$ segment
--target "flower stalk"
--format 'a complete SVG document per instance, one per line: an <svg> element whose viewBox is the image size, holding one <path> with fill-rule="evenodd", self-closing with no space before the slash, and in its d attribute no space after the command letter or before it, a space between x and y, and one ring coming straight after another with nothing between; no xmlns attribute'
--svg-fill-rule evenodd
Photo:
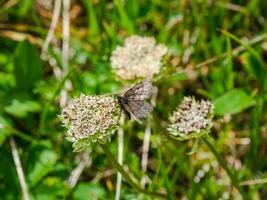
<svg viewBox="0 0 267 200"><path fill-rule="evenodd" d="M112 165L118 170L126 181L137 191L141 193L146 194L152 196L160 197L164 199L168 198L167 197L166 194L156 192L148 191L144 189L143 189L136 183L132 179L129 175L124 169L122 165L120 165L115 157L114 157L109 149L106 144L101 144L100 142L100 145L110 161L111 161Z"/></svg>
<svg viewBox="0 0 267 200"><path fill-rule="evenodd" d="M124 131L122 127L122 124L123 126L125 119L123 115L122 118L120 120L120 124L121 126L118 131L118 160L119 164L123 165L123 151L124 141L123 143L124 139ZM122 181L122 176L120 172L117 172L117 176L116 191L115 200L119 200L120 198L121 189Z"/></svg>

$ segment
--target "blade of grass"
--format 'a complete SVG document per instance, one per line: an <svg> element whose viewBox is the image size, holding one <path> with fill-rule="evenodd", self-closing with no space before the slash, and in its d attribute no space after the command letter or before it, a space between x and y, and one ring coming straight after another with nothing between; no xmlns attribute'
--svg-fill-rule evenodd
<svg viewBox="0 0 267 200"><path fill-rule="evenodd" d="M250 159L252 160L251 164L251 168L256 168L259 166L256 164L255 166L255 163L257 163L261 162L258 159L259 144L261 139L260 128L260 117L263 109L264 99L263 97L258 97L256 101L257 101L257 106L253 109L252 114L251 124L252 128L251 135L251 144L250 155Z"/></svg>
<svg viewBox="0 0 267 200"><path fill-rule="evenodd" d="M125 10L120 0L114 0L114 3L117 9L120 16L123 27L126 29L129 34L133 34L135 33L134 26L132 22L129 18L126 11Z"/></svg>
<svg viewBox="0 0 267 200"><path fill-rule="evenodd" d="M98 23L99 25L96 15L93 5L93 4L91 0L83 0L83 3L86 8L88 17L88 25L89 39L92 40L97 36L100 34L100 29Z"/></svg>
<svg viewBox="0 0 267 200"><path fill-rule="evenodd" d="M244 42L234 35L229 32L228 31L219 29L219 31L223 34L227 36L241 45L253 55L259 62L263 66L265 65L264 62L260 56L249 44Z"/></svg>
<svg viewBox="0 0 267 200"><path fill-rule="evenodd" d="M162 175L163 180L165 184L167 191L167 199L170 200L174 200L173 189L171 181L170 182L167 174L167 169L164 165L163 167L162 154L160 148L157 148L158 161L159 169L160 167L160 172Z"/></svg>
<svg viewBox="0 0 267 200"><path fill-rule="evenodd" d="M224 68L226 77L225 75L225 79L226 78L225 82L225 86L227 90L229 90L233 89L234 83L234 75L235 75L233 71L233 53L231 45L231 42L229 38L227 38L227 51L228 53L225 65Z"/></svg>
<svg viewBox="0 0 267 200"><path fill-rule="evenodd" d="M243 198L243 199L247 200L249 199L245 193L243 191L239 184L239 182L236 177L227 165L225 161L224 161L216 150L207 138L203 137L202 138L213 154L216 158L216 159L226 172L235 188L237 189Z"/></svg>

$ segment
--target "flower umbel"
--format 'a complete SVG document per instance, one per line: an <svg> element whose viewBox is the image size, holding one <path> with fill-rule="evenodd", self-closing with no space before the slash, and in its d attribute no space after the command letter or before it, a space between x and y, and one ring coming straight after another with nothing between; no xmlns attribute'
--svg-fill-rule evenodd
<svg viewBox="0 0 267 200"><path fill-rule="evenodd" d="M67 135L67 139L73 143L74 151L79 151L90 145L91 143L96 142L104 143L111 138L110 137L119 127L118 123L120 116L121 111L119 106L116 101L113 97L103 96L89 96L81 94L79 98L75 98L68 106L63 109L60 118L63 123L68 129Z"/></svg>
<svg viewBox="0 0 267 200"><path fill-rule="evenodd" d="M213 105L210 101L206 101L204 100L198 101L191 97L185 97L182 102L179 106L177 111L174 111L174 112L170 119L171 123L169 129L172 135L181 137L184 139L190 138L197 137L202 133L208 133L211 127L212 127L213 109Z"/></svg>
<svg viewBox="0 0 267 200"><path fill-rule="evenodd" d="M144 37L133 35L125 40L124 46L120 46L115 49L112 54L111 59L111 64L116 73L119 77L123 79L128 80L141 77L149 77L160 72L161 64L162 57L167 54L168 48L163 44L158 44L157 46L155 39L152 37Z"/></svg>

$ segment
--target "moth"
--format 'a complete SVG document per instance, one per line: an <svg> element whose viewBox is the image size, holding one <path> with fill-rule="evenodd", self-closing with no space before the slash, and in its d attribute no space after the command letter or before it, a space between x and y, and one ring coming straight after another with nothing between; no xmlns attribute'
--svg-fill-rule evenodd
<svg viewBox="0 0 267 200"><path fill-rule="evenodd" d="M133 117L136 121L141 122L140 120L146 118L152 112L153 108L150 104L148 104L145 100L151 97L152 91L152 87L151 79L145 79L125 92L124 95L120 96L117 97L118 102L122 109L125 114L126 114L130 119L132 115Z"/></svg>

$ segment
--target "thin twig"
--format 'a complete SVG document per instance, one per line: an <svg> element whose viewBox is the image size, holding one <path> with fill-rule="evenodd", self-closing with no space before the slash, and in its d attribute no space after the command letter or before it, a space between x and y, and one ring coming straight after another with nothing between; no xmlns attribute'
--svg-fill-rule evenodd
<svg viewBox="0 0 267 200"><path fill-rule="evenodd" d="M48 60L51 66L56 79L59 80L61 79L62 75L62 71L57 64L57 62L55 58L54 57L50 57L47 52L49 44L54 36L54 34L58 21L60 15L62 0L55 0L54 6L52 19L49 31L42 47L41 58L44 60Z"/></svg>
<svg viewBox="0 0 267 200"><path fill-rule="evenodd" d="M69 63L69 37L70 17L69 13L70 5L70 0L63 0L63 24L62 33L63 37L62 54L62 58L63 74L64 74L68 71Z"/></svg>
<svg viewBox="0 0 267 200"><path fill-rule="evenodd" d="M150 117L147 121L145 132L144 138L143 141L142 151L141 166L142 171L143 175L141 179L141 187L144 188L145 188L145 185L149 182L149 178L146 174L148 161L148 156L150 140L151 132L151 121Z"/></svg>
<svg viewBox="0 0 267 200"><path fill-rule="evenodd" d="M55 0L54 6L52 19L49 31L48 32L47 36L44 42L42 49L41 57L42 59L46 59L47 57L47 50L50 43L54 35L54 32L56 28L60 14L61 6L61 0Z"/></svg>
<svg viewBox="0 0 267 200"><path fill-rule="evenodd" d="M264 178L262 179L248 180L240 182L240 185L243 186L249 186L259 184L267 184L267 178Z"/></svg>
<svg viewBox="0 0 267 200"><path fill-rule="evenodd" d="M92 165L92 161L90 157L90 152L92 151L84 151L80 153L77 156L79 162L78 166L73 169L69 177L68 182L71 188L74 188L76 185L84 169Z"/></svg>
<svg viewBox="0 0 267 200"><path fill-rule="evenodd" d="M63 0L63 27L62 31L63 36L62 55L62 69L63 67L62 74L65 75L69 68L69 42L70 18L69 12L70 8L70 0ZM72 84L67 80L64 87L61 91L60 96L60 107L65 107L66 103L67 105L68 98L67 89L67 84Z"/></svg>
<svg viewBox="0 0 267 200"><path fill-rule="evenodd" d="M69 184L71 188L74 188L76 185L78 181L80 176L82 173L85 167L85 163L82 161L80 161L78 166L73 169L68 180L68 184Z"/></svg>
<svg viewBox="0 0 267 200"><path fill-rule="evenodd" d="M144 172L144 174L147 170L148 157L149 147L151 131L151 119L148 119L147 122L146 126L145 133L143 141L142 153L141 166L142 172Z"/></svg>
<svg viewBox="0 0 267 200"><path fill-rule="evenodd" d="M142 151L141 166L142 171L144 175L141 180L141 187L144 188L147 183L147 182L149 179L146 175L148 160L149 146L150 142L151 130L151 119L150 117L147 121L144 138L143 141ZM157 94L158 92L158 88L154 86L151 101L152 106L155 107L156 103Z"/></svg>
<svg viewBox="0 0 267 200"><path fill-rule="evenodd" d="M19 156L16 145L15 141L11 136L10 140L10 144L13 158L16 168L16 169L18 176L19 182L22 190L23 200L30 200L30 199L24 174L23 170Z"/></svg>
<svg viewBox="0 0 267 200"><path fill-rule="evenodd" d="M97 172L96 176L91 180L91 182L96 183L100 181L100 180L104 178L109 177L116 173L116 170L114 169L109 169L103 172Z"/></svg>
<svg viewBox="0 0 267 200"><path fill-rule="evenodd" d="M2 4L0 9L0 13L2 13L7 10L19 3L19 0L11 0L7 1L3 4Z"/></svg>
<svg viewBox="0 0 267 200"><path fill-rule="evenodd" d="M2 30L0 30L0 35L1 37L5 37L15 41L19 41L19 42L24 40L27 39L31 42L29 43L35 44L39 46L41 46L42 42L42 40L38 37L34 36L30 34L20 32L16 31Z"/></svg>
<svg viewBox="0 0 267 200"><path fill-rule="evenodd" d="M221 1L217 1L217 0L213 3L215 3L215 5L228 9L233 11L240 12L245 12L246 10L246 8L242 6L235 4L227 2Z"/></svg>
<svg viewBox="0 0 267 200"><path fill-rule="evenodd" d="M123 114L120 121L120 125L121 125L119 130L118 131L118 163L122 165L123 165L123 146L124 132L122 127L124 123L125 119ZM121 188L122 180L122 176L120 172L117 172L117 180L116 189L115 200L119 200L120 198Z"/></svg>

